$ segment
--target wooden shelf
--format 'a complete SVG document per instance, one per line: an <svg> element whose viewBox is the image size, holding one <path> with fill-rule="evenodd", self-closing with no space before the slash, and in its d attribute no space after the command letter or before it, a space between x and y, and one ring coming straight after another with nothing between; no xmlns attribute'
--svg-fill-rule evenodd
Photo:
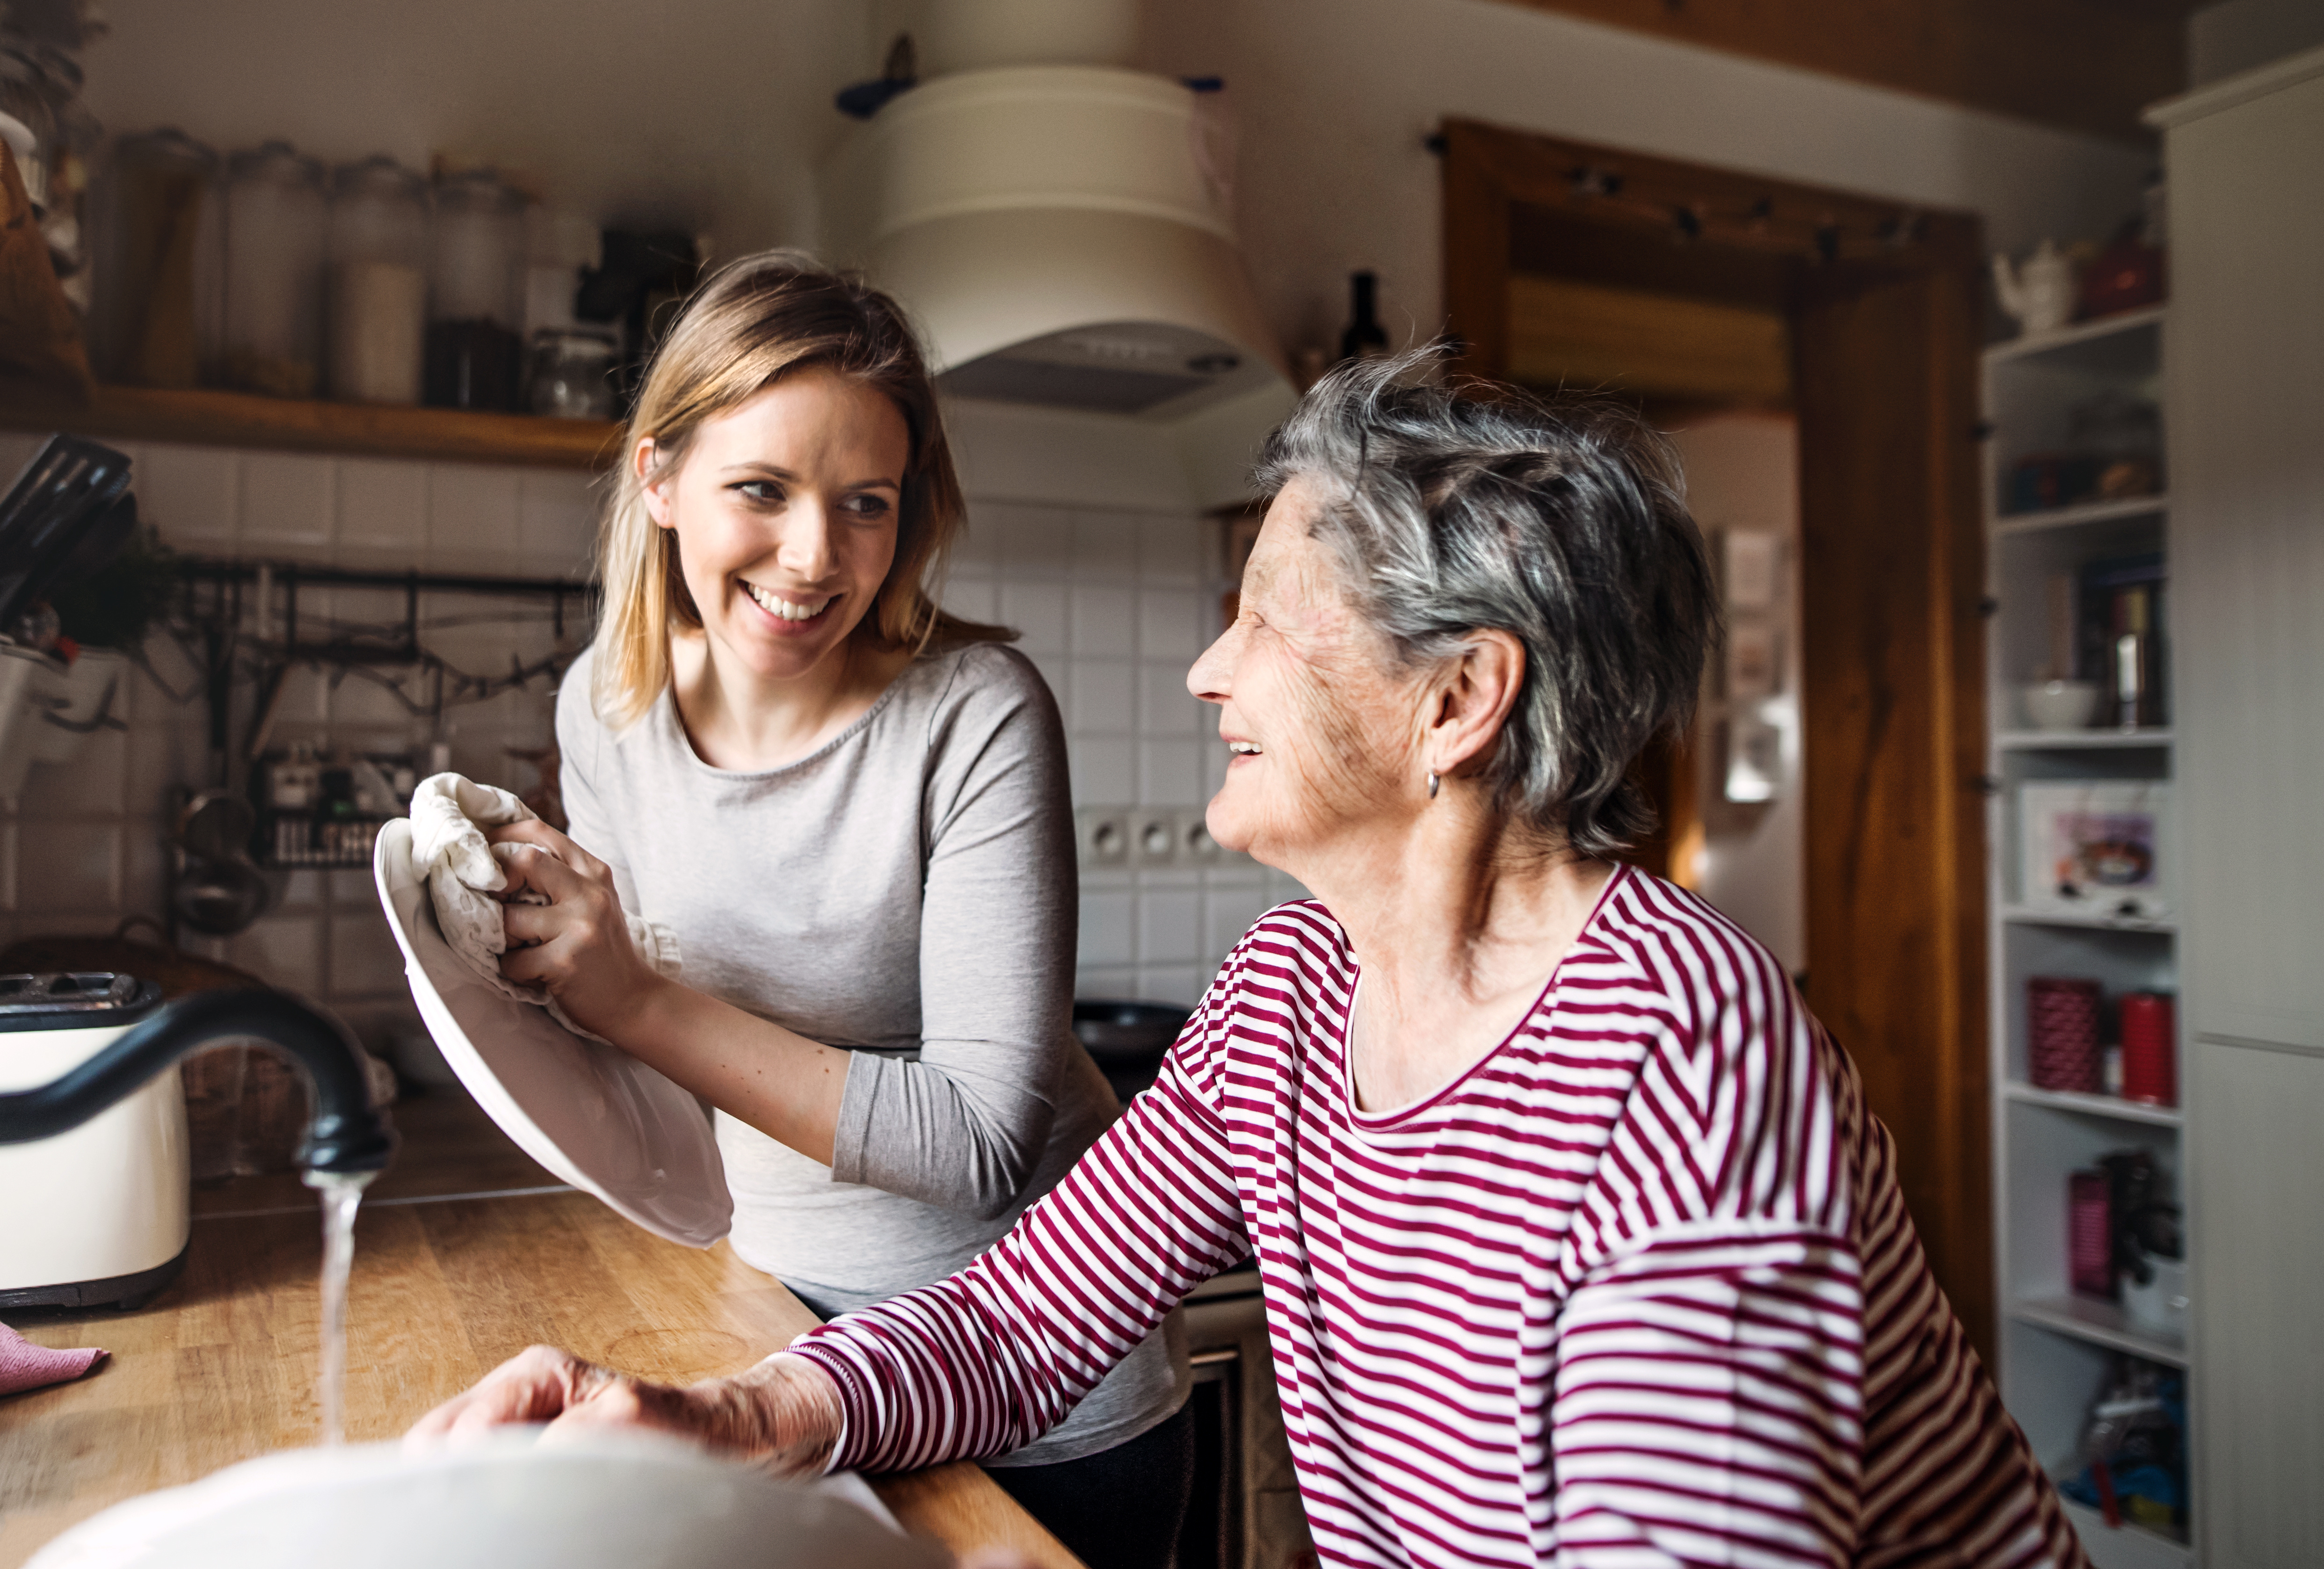
<svg viewBox="0 0 2324 1569"><path fill-rule="evenodd" d="M2113 1302L2067 1296L2018 1300L2008 1308L2010 1318L2171 1366L2184 1368L2189 1361L2184 1344L2131 1328L2121 1308Z"/></svg>
<svg viewBox="0 0 2324 1569"><path fill-rule="evenodd" d="M1992 531L1997 537L2057 530L2168 512L2168 495L2157 495L2108 500L2036 511L1998 514L1992 520Z"/></svg>
<svg viewBox="0 0 2324 1569"><path fill-rule="evenodd" d="M2167 935L2178 930L2176 921L2124 917L2015 905L2002 907L1999 919L2010 924L2058 926Z"/></svg>
<svg viewBox="0 0 2324 1569"><path fill-rule="evenodd" d="M104 386L88 405L51 398L0 399L0 428L35 431L63 430L99 438L582 469L602 468L610 462L620 427L613 422L388 405L346 404L203 390L183 391Z"/></svg>
<svg viewBox="0 0 2324 1569"><path fill-rule="evenodd" d="M2178 1127L2183 1124L2183 1115L2179 1108L2131 1101L2116 1096L2044 1089L2022 1081L2011 1080L2005 1087L2004 1094L2010 1101L2151 1125Z"/></svg>
<svg viewBox="0 0 2324 1569"><path fill-rule="evenodd" d="M2129 749L2169 748L2173 742L2172 731L2165 726L2135 729L2098 729L2055 731L2034 730L1997 730L1993 739L1997 750L2099 749Z"/></svg>

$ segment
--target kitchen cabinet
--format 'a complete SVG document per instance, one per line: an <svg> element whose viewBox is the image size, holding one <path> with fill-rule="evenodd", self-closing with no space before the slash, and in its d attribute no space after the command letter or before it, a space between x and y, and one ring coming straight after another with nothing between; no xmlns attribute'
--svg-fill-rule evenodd
<svg viewBox="0 0 2324 1569"><path fill-rule="evenodd" d="M2324 1298L2324 1167L2315 1153L2324 1108L2324 821L2316 813L2315 782L2324 775L2324 49L2230 78L2149 112L2164 133L2173 295L2165 345L2180 755L2178 815L2183 837L2184 984L2196 1546L2206 1569L2282 1569L2324 1562L2324 1498L2311 1474L2324 1446L2324 1341L2315 1319Z"/></svg>

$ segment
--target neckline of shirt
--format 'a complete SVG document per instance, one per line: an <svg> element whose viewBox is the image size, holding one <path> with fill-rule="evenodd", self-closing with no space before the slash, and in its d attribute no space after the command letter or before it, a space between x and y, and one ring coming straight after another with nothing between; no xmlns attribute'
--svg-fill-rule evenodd
<svg viewBox="0 0 2324 1569"><path fill-rule="evenodd" d="M1430 1112L1458 1093L1523 1034L1548 1005L1569 964L1587 946L1594 950L1603 948L1596 931L1616 890L1636 869L1628 863L1618 863L1574 939L1553 966L1531 1004L1495 1045L1432 1092L1400 1106L1369 1113L1360 1106L1353 1086L1351 1037L1357 999L1362 982L1362 965L1342 938L1342 950L1355 973L1337 1024L1338 1086L1351 1126L1363 1133L1388 1133Z"/></svg>
<svg viewBox="0 0 2324 1569"><path fill-rule="evenodd" d="M816 765L856 738L889 706L917 671L936 666L942 656L916 657L907 664L861 714L828 741L805 756L770 768L744 770L721 768L705 760L694 748L677 707L674 684L666 685L656 708L657 717L688 764L715 779L732 782L766 781ZM965 653L964 649L950 651L955 658Z"/></svg>

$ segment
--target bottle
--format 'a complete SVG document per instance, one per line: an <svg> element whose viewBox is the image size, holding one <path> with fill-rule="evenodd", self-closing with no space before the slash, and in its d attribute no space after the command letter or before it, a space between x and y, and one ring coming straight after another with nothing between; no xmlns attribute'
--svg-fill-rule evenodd
<svg viewBox="0 0 2324 1569"><path fill-rule="evenodd" d="M1377 317L1377 275L1370 271L1359 271L1351 275L1352 300L1351 320L1340 342L1342 361L1365 359L1387 354L1389 351L1388 338Z"/></svg>

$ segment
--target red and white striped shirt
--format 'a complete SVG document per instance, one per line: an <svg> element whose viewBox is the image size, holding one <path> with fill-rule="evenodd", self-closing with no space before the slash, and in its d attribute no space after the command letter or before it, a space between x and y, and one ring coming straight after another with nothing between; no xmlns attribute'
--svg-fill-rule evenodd
<svg viewBox="0 0 2324 1569"><path fill-rule="evenodd" d="M2060 1506L1934 1283L1899 1196L1887 1134L1864 1109L1856 1074L1763 949L1705 903L1647 875L1622 868L1526 1019L1488 1057L1421 1103L1377 1115L1354 1107L1344 1042L1359 968L1340 927L1314 903L1274 910L1237 947L1151 1088L1056 1189L973 1266L942 1282L833 1322L795 1346L838 1381L846 1420L835 1463L882 1471L1010 1451L1050 1427L1196 1283L1257 1251L1285 1421L1319 1553L1329 1564L2084 1565Z"/></svg>

